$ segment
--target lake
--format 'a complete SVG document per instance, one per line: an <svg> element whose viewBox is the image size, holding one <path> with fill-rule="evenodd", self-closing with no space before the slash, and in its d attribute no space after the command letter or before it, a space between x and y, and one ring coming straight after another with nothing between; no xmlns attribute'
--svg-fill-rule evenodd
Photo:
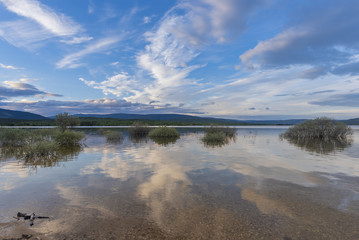
<svg viewBox="0 0 359 240"><path fill-rule="evenodd" d="M0 239L30 234L43 239L284 239L359 239L359 129L354 130L353 142L348 144L291 143L278 137L286 129L281 127L246 127L237 129L236 139L223 146L208 146L202 143L203 129L195 128L178 128L182 135L177 141L156 143L149 139L132 139L128 137L126 129L120 129L126 137L119 143L107 143L105 137L98 134L96 129L86 129L86 147L61 159L48 162L40 161L24 161L9 157L0 159ZM13 219L17 212L34 213L40 216L47 216L51 219L36 219L31 227L28 221Z"/></svg>

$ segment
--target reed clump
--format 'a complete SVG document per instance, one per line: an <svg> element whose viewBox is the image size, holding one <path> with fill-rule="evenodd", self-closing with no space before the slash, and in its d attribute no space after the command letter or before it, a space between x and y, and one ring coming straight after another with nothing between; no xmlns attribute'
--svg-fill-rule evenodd
<svg viewBox="0 0 359 240"><path fill-rule="evenodd" d="M122 142L124 138L124 137L122 133L123 132L108 130L104 132L104 134L106 137L107 142L114 143Z"/></svg>
<svg viewBox="0 0 359 240"><path fill-rule="evenodd" d="M142 138L147 137L151 129L147 126L149 125L139 122L134 122L131 127L130 126L128 130L130 137L135 138Z"/></svg>
<svg viewBox="0 0 359 240"><path fill-rule="evenodd" d="M289 140L298 139L315 140L330 141L334 140L339 141L347 141L349 137L351 137L354 131L350 127L345 124L326 117L320 117L322 118L317 118L313 120L308 120L304 122L291 127L285 132L280 135L281 138L284 138Z"/></svg>
<svg viewBox="0 0 359 240"><path fill-rule="evenodd" d="M18 147L23 146L29 141L30 135L28 131L25 131L21 129L1 129L0 133L0 137L1 145L4 146Z"/></svg>
<svg viewBox="0 0 359 240"><path fill-rule="evenodd" d="M152 129L149 133L149 137L152 138L178 138L180 137L180 133L174 128L165 127L165 126L163 127L159 127Z"/></svg>
<svg viewBox="0 0 359 240"><path fill-rule="evenodd" d="M42 161L47 161L51 159L58 159L67 155L66 151L74 148L81 149L83 145L82 141L85 137L84 133L67 130L63 131L56 129L39 129L35 130L23 129L0 129L0 141L1 145L0 156L6 158L14 157L20 159L35 161L41 160Z"/></svg>
<svg viewBox="0 0 359 240"><path fill-rule="evenodd" d="M202 141L205 145L213 147L218 146L222 146L226 144L228 144L231 139L235 139L236 133L236 128L222 127L211 126L211 127L205 129L205 134L203 138L202 137Z"/></svg>

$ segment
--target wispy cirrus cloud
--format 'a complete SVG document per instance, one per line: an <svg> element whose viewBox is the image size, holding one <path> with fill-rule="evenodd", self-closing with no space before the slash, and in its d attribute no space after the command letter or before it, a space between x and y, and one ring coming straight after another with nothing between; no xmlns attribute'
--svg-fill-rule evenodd
<svg viewBox="0 0 359 240"><path fill-rule="evenodd" d="M93 39L93 37L86 36L83 36L79 37L74 37L71 39L64 39L59 41L61 42L72 45L73 44L78 44L89 41Z"/></svg>
<svg viewBox="0 0 359 240"><path fill-rule="evenodd" d="M8 10L26 18L28 18L35 21L43 27L55 35L60 36L71 36L77 34L82 29L80 25L75 22L69 17L63 14L56 13L55 11L43 4L36 0L18 0L14 1L10 0L0 0L0 2L4 4Z"/></svg>
<svg viewBox="0 0 359 240"><path fill-rule="evenodd" d="M48 39L54 36L44 29L33 23L25 20L17 20L15 21L0 22L0 37L9 43L17 47L32 48L37 47L40 43L40 42Z"/></svg>
<svg viewBox="0 0 359 240"><path fill-rule="evenodd" d="M79 51L70 54L66 56L56 63L56 67L59 68L75 68L83 65L80 61L83 57L90 54L99 53L114 47L117 43L123 39L124 35L120 35L122 36L114 36L100 39L87 45L85 48Z"/></svg>
<svg viewBox="0 0 359 240"><path fill-rule="evenodd" d="M23 47L31 47L35 45L39 42L54 37L59 37L67 39L66 43L70 44L79 42L80 40L87 41L89 37L87 36L77 36L84 31L81 25L76 22L69 17L61 13L55 11L49 7L36 0L19 0L15 1L9 0L0 0L0 1L6 8L8 10L18 15L18 16L22 18L14 21L1 22L0 29L0 36L14 46Z"/></svg>
<svg viewBox="0 0 359 240"><path fill-rule="evenodd" d="M181 88L187 88L187 92L195 86L197 81L187 79L190 73L196 69L201 68L202 65L190 64L208 45L213 44L222 43L237 36L245 29L247 18L263 1L235 0L226 0L222 1L208 0L202 0L194 2L181 1L164 15L158 24L153 30L146 33L145 37L148 43L143 51L138 54L137 59L138 66L146 72L153 80L150 82L147 81L143 91L128 99L150 102L151 101L166 101L172 103L178 102L179 97L175 92L182 92Z"/></svg>
<svg viewBox="0 0 359 240"><path fill-rule="evenodd" d="M319 100L309 102L312 104L322 106L344 106L357 108L359 105L359 93L351 93L347 94L338 94L327 97Z"/></svg>

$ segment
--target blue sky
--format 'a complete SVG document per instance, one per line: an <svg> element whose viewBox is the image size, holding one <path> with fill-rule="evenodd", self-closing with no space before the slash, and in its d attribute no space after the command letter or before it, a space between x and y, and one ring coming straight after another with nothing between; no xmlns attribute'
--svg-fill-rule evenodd
<svg viewBox="0 0 359 240"><path fill-rule="evenodd" d="M276 0L199 0L195 1L139 0L84 0L80 1L32 0L0 0L0 108L27 111L49 116L62 112L77 113L176 113L242 119L274 119L309 118L324 116L340 119L359 117L359 2L355 0L302 0L298 1Z"/></svg>

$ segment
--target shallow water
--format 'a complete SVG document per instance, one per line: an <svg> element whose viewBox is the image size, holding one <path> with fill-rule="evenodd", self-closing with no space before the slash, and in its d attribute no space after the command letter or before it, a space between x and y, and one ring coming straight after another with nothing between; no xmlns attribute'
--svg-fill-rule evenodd
<svg viewBox="0 0 359 240"><path fill-rule="evenodd" d="M207 147L201 141L203 134L201 129L181 129L181 138L174 143L158 144L149 139L141 141L133 141L126 136L123 142L115 144L107 143L104 136L97 135L95 130L87 130L86 147L79 154L47 165L31 164L15 159L1 159L0 166L0 239L7 237L19 237L24 233L30 233L43 239L287 239L359 239L359 154L359 130L354 130L354 140L351 145L329 147L323 146L318 150L288 143L277 136L285 129L273 127L238 128L236 140L222 147ZM19 211L52 217L48 220L37 220L31 228L27 222L11 218Z"/></svg>

